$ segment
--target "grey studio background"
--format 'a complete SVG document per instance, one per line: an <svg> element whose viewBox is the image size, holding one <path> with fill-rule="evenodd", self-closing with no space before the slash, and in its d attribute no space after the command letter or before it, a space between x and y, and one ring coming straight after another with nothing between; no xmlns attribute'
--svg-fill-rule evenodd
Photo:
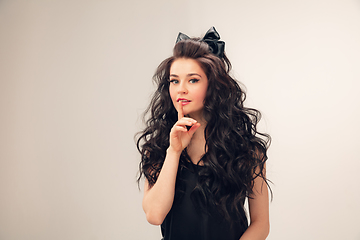
<svg viewBox="0 0 360 240"><path fill-rule="evenodd" d="M273 182L274 199L271 205L271 231L268 240L360 239L359 141L360 103L359 96L360 82L360 2L353 0L307 0L297 1L281 0L167 1L163 0L107 1L89 1L1 0L0 6L0 240L65 240L160 239L160 228L147 223L141 207L142 193L137 189L136 180L139 157L134 144L134 134L142 128L141 115L148 103L153 89L151 78L158 64L170 55L179 30L191 36L201 36L213 25L226 43L226 49L233 66L235 77L246 85L248 94L247 105L261 110L264 116L260 128L273 136L273 142L269 151L268 176Z"/></svg>

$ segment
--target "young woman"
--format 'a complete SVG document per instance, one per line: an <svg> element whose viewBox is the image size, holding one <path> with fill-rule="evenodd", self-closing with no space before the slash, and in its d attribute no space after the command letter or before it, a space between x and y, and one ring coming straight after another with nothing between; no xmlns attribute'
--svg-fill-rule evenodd
<svg viewBox="0 0 360 240"><path fill-rule="evenodd" d="M259 111L244 107L245 93L229 74L231 65L224 52L225 44L213 26L202 39L188 37L180 32L172 55L160 64L154 76L158 87L146 112L150 115L145 128L137 142L138 149L141 154L140 173L139 180L145 175L145 184L143 206L147 219L151 224L160 225L164 240L228 240L265 239L269 232L269 211L268 184L265 174L266 154L270 139L267 134L259 133L256 127L261 116ZM248 199L250 218L250 225L244 209L244 200Z"/></svg>

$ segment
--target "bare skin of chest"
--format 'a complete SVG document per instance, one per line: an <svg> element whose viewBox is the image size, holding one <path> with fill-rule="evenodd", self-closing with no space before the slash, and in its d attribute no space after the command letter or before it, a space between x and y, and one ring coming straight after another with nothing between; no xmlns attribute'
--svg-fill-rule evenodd
<svg viewBox="0 0 360 240"><path fill-rule="evenodd" d="M193 138L192 138L190 143L187 147L187 152L190 158L194 164L197 164L205 153L205 144L206 142L203 134L194 134ZM203 163L200 163L200 165L203 165Z"/></svg>

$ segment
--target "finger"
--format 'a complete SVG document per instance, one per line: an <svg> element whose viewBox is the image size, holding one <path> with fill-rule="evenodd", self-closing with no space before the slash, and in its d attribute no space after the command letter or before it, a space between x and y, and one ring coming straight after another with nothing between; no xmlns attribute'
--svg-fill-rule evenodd
<svg viewBox="0 0 360 240"><path fill-rule="evenodd" d="M181 101L179 101L178 104L178 120L182 119L184 117L183 112L183 106Z"/></svg>
<svg viewBox="0 0 360 240"><path fill-rule="evenodd" d="M197 121L195 119L187 117L183 117L183 118L179 120L184 120L192 122L195 124Z"/></svg>
<svg viewBox="0 0 360 240"><path fill-rule="evenodd" d="M198 123L194 124L189 130L188 133L192 136L195 132L201 125L200 123Z"/></svg>
<svg viewBox="0 0 360 240"><path fill-rule="evenodd" d="M173 128L174 132L180 131L183 132L187 132L187 129L185 127L181 126L176 126Z"/></svg>
<svg viewBox="0 0 360 240"><path fill-rule="evenodd" d="M178 126L191 126L197 123L197 121L193 119L189 118L184 118L180 119L179 121L177 121L175 125Z"/></svg>

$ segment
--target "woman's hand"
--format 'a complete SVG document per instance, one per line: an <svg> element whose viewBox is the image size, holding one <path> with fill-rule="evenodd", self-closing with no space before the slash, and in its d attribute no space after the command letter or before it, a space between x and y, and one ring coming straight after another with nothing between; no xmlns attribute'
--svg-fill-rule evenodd
<svg viewBox="0 0 360 240"><path fill-rule="evenodd" d="M181 103L180 101L178 111L178 120L171 129L170 136L170 145L167 151L163 165L156 182L151 188L148 182L149 181L145 180L145 186L143 202L143 208L149 223L156 225L162 224L165 218L172 207L175 193L175 186L180 156L182 151L189 143L195 131L200 127L200 123L191 118L184 117ZM189 132L185 126L191 126Z"/></svg>
<svg viewBox="0 0 360 240"><path fill-rule="evenodd" d="M174 125L171 130L170 135L170 144L169 149L170 149L176 152L182 152L183 149L187 147L190 142L192 137L196 130L200 127L200 123L193 119L192 118L184 117L183 112L183 107L181 102L178 102L178 120ZM191 127L188 131L186 126L191 126Z"/></svg>

